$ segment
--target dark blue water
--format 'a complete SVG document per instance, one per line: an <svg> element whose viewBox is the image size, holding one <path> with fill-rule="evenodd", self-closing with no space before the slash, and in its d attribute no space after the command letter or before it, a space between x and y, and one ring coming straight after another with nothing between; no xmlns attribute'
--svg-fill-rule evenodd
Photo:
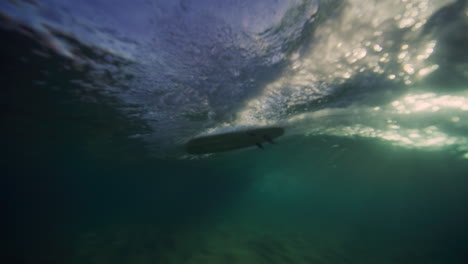
<svg viewBox="0 0 468 264"><path fill-rule="evenodd" d="M48 1L5 1L0 3L1 55L0 84L2 199L5 236L1 245L5 252L3 263L373 263L466 263L468 259L468 136L468 55L467 50L468 7L466 1L212 1L208 0L171 2L157 1L82 1L78 2ZM286 132L275 145L203 156L187 155L183 145L193 137L260 126L282 126Z"/></svg>

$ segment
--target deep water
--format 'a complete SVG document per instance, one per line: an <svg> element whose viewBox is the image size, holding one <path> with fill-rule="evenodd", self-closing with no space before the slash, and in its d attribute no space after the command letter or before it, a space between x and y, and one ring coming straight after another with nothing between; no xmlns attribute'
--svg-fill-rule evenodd
<svg viewBox="0 0 468 264"><path fill-rule="evenodd" d="M1 263L70 264L230 263L307 264L389 263L468 264L468 72L467 41L468 9L466 1L219 1L136 1L131 5L123 2L83 1L73 7L65 1L7 1L0 3L0 117L2 225L4 229ZM262 126L282 126L287 132L273 144L210 155L197 156L185 154L184 145L190 137Z"/></svg>

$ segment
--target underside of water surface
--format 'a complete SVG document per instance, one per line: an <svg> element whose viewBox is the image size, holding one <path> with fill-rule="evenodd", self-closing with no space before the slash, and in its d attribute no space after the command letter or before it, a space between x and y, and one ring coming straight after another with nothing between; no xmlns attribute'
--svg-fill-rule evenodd
<svg viewBox="0 0 468 264"><path fill-rule="evenodd" d="M8 0L0 2L0 73L1 161L3 181L0 192L4 206L6 263L195 263L395 263L468 263L468 253L468 61L468 3L464 0L355 0L157 1L110 1ZM282 132L274 141L233 151L200 155L187 153L186 143L195 138L205 138L261 128L280 128Z"/></svg>

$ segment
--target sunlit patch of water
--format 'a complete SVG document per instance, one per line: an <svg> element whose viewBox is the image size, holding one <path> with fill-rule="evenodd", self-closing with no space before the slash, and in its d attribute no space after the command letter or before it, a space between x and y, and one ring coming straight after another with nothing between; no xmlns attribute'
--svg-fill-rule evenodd
<svg viewBox="0 0 468 264"><path fill-rule="evenodd" d="M266 85L259 96L249 101L239 115L241 119L247 119L248 115L271 120L275 115L269 114L279 108L292 108L298 105L320 100L338 91L343 84L348 83L358 76L364 74L384 75L393 82L408 85L414 84L437 70L439 66L429 60L437 46L437 41L429 36L421 37L421 30L431 15L445 5L454 1L422 1L403 1L399 3L382 1L349 1L338 18L328 21L314 32L314 41L309 44L310 48L300 52L293 53L290 57L291 64L287 70L274 81ZM374 86L367 89L376 89ZM410 33L405 29L411 29Z"/></svg>
<svg viewBox="0 0 468 264"><path fill-rule="evenodd" d="M439 95L434 93L407 94L389 104L376 107L354 105L347 108L330 108L311 113L300 114L290 118L288 122L293 128L290 132L291 134L328 135L343 137L359 137L381 139L399 147L433 150L439 150L449 148L454 149L464 158L468 149L468 136L462 132L468 130L468 93L464 93Z"/></svg>

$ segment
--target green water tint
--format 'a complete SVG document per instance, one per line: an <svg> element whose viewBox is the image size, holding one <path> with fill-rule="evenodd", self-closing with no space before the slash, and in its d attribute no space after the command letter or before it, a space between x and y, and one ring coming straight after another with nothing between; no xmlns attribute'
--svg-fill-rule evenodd
<svg viewBox="0 0 468 264"><path fill-rule="evenodd" d="M450 153L412 151L364 140L347 140L331 137L293 137L283 141L268 151L252 151L228 153L197 161L121 160L117 163L106 157L85 160L86 154L60 158L52 161L46 155L31 166L37 175L44 175L41 181L55 182L56 186L49 191L66 187L68 200L59 211L70 216L64 219L57 233L34 235L43 224L28 223L32 232L28 233L33 248L40 244L41 250L29 249L24 257L30 261L41 260L45 263L63 263L57 254L65 254L66 263L462 263L466 249L467 232L461 228L468 219L466 208L468 197L465 191L467 162ZM60 162L60 173L54 176L67 175L65 183L59 183L44 174L42 168L52 162ZM64 231L70 233L68 237L63 237ZM43 244L45 240L58 242Z"/></svg>
<svg viewBox="0 0 468 264"><path fill-rule="evenodd" d="M328 111L329 115L314 116L315 111L326 107L327 101L290 102L290 108L284 109L273 100L269 106L288 115L313 110L310 117L306 116L298 124L311 129L300 130L282 137L277 144L264 151L250 150L221 153L196 160L161 160L154 157L144 136L164 134L172 137L156 140L156 145L184 146L182 141L169 142L180 129L169 122L173 117L146 117L158 124L153 130L145 122L145 118L158 103L142 108L123 102L112 95L136 92L120 83L120 79L136 79L139 88L138 76L127 73L118 57L83 45L72 37L53 32L69 46L76 48L78 59L101 62L105 69L96 71L88 65L75 65L72 60L55 55L49 46L36 41L43 38L26 27L18 27L21 34L7 30L1 35L10 40L2 43L3 70L1 95L2 125L0 140L4 149L0 161L5 175L0 194L7 206L4 213L7 221L6 250L13 260L8 263L94 263L338 263L433 263L466 264L468 248L467 212L468 204L468 159L463 157L465 132L465 98L466 80L462 68L464 60L445 59L453 48L434 50L440 61L440 69L424 82L433 84L433 93L404 94L409 86L395 88L396 94L389 90L388 96L362 108L355 108ZM199 122L224 122L204 108L197 112L181 112L181 116L189 120L187 136L195 136L212 127ZM428 133L430 139L454 141L450 135L460 136L460 144L441 144L439 148L417 149L425 140L416 128ZM333 107L348 106L349 96L370 78L363 72L361 83L345 86L344 96ZM433 111L414 119L408 118L407 112L421 106L428 103ZM311 87L299 85L279 85L280 89ZM316 60L312 60L311 69L297 71L307 75L313 71ZM403 147L400 140L413 142L413 149ZM345 130L330 128L330 124L347 125ZM458 90L456 94L438 94L442 90ZM154 82L143 82L143 88L153 88ZM333 70L324 73L349 75L337 72L333 61ZM320 125L326 133L313 132ZM462 55L465 45L457 44ZM455 101L459 108L449 111ZM247 112L261 113L254 107ZM377 85L374 90L378 91L386 87ZM438 18L445 17L442 9ZM452 85L445 87L448 78ZM355 44L365 43L360 38ZM253 104L260 108L266 104Z"/></svg>

